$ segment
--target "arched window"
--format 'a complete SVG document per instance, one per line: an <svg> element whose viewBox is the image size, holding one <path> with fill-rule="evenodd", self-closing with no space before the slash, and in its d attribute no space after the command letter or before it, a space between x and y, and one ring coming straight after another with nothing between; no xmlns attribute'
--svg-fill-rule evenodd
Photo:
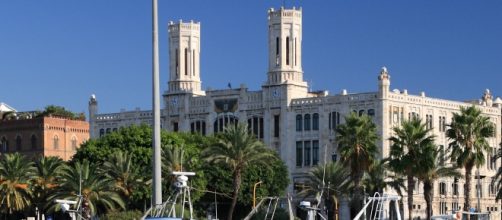
<svg viewBox="0 0 502 220"><path fill-rule="evenodd" d="M361 116L365 114L365 110L359 110L359 111L358 115Z"/></svg>
<svg viewBox="0 0 502 220"><path fill-rule="evenodd" d="M213 126L214 132L215 133L222 132L225 128L226 127L231 124L236 125L238 124L238 118L232 115L220 115L222 116L218 116L214 122Z"/></svg>
<svg viewBox="0 0 502 220"><path fill-rule="evenodd" d="M312 130L319 130L319 115L318 113L314 113L312 117Z"/></svg>
<svg viewBox="0 0 502 220"><path fill-rule="evenodd" d="M309 114L305 114L304 117L304 130L307 131L311 130L311 115Z"/></svg>
<svg viewBox="0 0 502 220"><path fill-rule="evenodd" d="M371 116L375 116L375 110L373 109L368 109L368 115Z"/></svg>
<svg viewBox="0 0 502 220"><path fill-rule="evenodd" d="M74 135L71 139L71 146L73 150L76 150L77 148L77 139Z"/></svg>
<svg viewBox="0 0 502 220"><path fill-rule="evenodd" d="M31 148L33 149L37 149L37 137L34 135L32 135L31 138Z"/></svg>
<svg viewBox="0 0 502 220"><path fill-rule="evenodd" d="M296 131L302 131L303 123L302 119L302 115L301 114L297 114L296 117Z"/></svg>
<svg viewBox="0 0 502 220"><path fill-rule="evenodd" d="M105 129L100 129L99 135L100 137L104 136L105 132Z"/></svg>
<svg viewBox="0 0 502 220"><path fill-rule="evenodd" d="M21 151L22 149L22 141L21 136L18 135L16 138L16 149L17 151Z"/></svg>
<svg viewBox="0 0 502 220"><path fill-rule="evenodd" d="M7 141L6 137L2 137L0 144L1 142L1 149L3 152L7 152L9 150L8 143L8 139Z"/></svg>
<svg viewBox="0 0 502 220"><path fill-rule="evenodd" d="M106 134L112 133L111 132L111 128L107 128L106 130Z"/></svg>
<svg viewBox="0 0 502 220"><path fill-rule="evenodd" d="M59 147L59 138L56 134L53 138L53 147L54 149L58 149Z"/></svg>
<svg viewBox="0 0 502 220"><path fill-rule="evenodd" d="M340 113L335 111L329 114L329 129L335 130L338 124L339 125L340 123Z"/></svg>

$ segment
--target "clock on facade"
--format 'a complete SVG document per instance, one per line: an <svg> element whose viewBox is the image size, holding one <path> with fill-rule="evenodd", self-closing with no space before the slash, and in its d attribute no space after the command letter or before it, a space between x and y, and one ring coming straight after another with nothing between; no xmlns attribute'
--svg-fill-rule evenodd
<svg viewBox="0 0 502 220"><path fill-rule="evenodd" d="M280 96L280 90L277 88L273 90L272 93L272 97L275 98L279 98Z"/></svg>

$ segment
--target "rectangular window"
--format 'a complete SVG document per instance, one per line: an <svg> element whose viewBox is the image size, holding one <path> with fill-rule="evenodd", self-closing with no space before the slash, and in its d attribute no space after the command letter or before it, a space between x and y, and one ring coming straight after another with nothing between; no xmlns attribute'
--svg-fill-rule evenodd
<svg viewBox="0 0 502 220"><path fill-rule="evenodd" d="M310 162L311 157L310 152L311 154L311 142L309 141L305 141L304 144L304 166L310 166L311 164L311 160Z"/></svg>
<svg viewBox="0 0 502 220"><path fill-rule="evenodd" d="M259 138L262 139L264 138L264 121L262 117L260 117L259 120Z"/></svg>
<svg viewBox="0 0 502 220"><path fill-rule="evenodd" d="M175 61L176 75L180 74L179 73L179 50L177 49L175 49Z"/></svg>
<svg viewBox="0 0 502 220"><path fill-rule="evenodd" d="M258 129L259 131L258 122L258 117L253 117L253 121L252 125L253 129L253 134L256 135L254 136L258 138L259 137L259 133Z"/></svg>
<svg viewBox="0 0 502 220"><path fill-rule="evenodd" d="M446 160L446 155L445 155L446 153L444 145L439 145L440 155L439 154L440 158L440 165L444 165Z"/></svg>
<svg viewBox="0 0 502 220"><path fill-rule="evenodd" d="M280 133L280 115L274 115L274 137L279 137Z"/></svg>
<svg viewBox="0 0 502 220"><path fill-rule="evenodd" d="M280 42L279 37L276 37L276 56L280 55L279 54Z"/></svg>
<svg viewBox="0 0 502 220"><path fill-rule="evenodd" d="M185 71L185 75L188 75L188 50L189 49L185 48L184 56L185 60L185 64L184 66L185 70L183 71Z"/></svg>
<svg viewBox="0 0 502 220"><path fill-rule="evenodd" d="M286 65L289 65L290 49L289 37L287 37L286 40Z"/></svg>
<svg viewBox="0 0 502 220"><path fill-rule="evenodd" d="M433 127L433 117L432 115L428 115L427 113L426 118L426 128L428 129L432 129Z"/></svg>
<svg viewBox="0 0 502 220"><path fill-rule="evenodd" d="M318 165L319 159L319 142L318 140L314 140L312 143L312 165Z"/></svg>
<svg viewBox="0 0 502 220"><path fill-rule="evenodd" d="M173 122L173 131L176 132L177 132L179 128L178 127L178 122Z"/></svg>
<svg viewBox="0 0 502 220"><path fill-rule="evenodd" d="M279 54L280 54L279 50L280 52L280 38L278 37L276 37L276 66L280 65L279 64L280 56Z"/></svg>
<svg viewBox="0 0 502 220"><path fill-rule="evenodd" d="M443 117L439 116L439 127L438 125L439 128L440 133L442 130L442 118Z"/></svg>
<svg viewBox="0 0 502 220"><path fill-rule="evenodd" d="M300 141L297 141L296 144L296 166L298 167L302 167L303 159L303 147L302 143L304 142Z"/></svg>

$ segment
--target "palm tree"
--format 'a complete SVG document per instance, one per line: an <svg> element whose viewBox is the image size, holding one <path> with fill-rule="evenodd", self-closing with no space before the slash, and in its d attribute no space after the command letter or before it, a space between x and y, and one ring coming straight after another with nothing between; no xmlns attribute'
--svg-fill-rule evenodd
<svg viewBox="0 0 502 220"><path fill-rule="evenodd" d="M115 189L119 192L125 197L126 201L130 201L130 197L131 197L135 189L146 184L143 175L141 175L140 166L136 166L133 164L132 153L122 152L124 151L119 151L109 156L107 161L104 162L103 167L104 175L108 178L112 180Z"/></svg>
<svg viewBox="0 0 502 220"><path fill-rule="evenodd" d="M433 128L426 128L426 124L419 119L414 117L411 120L402 122L400 127L394 127L393 129L394 135L389 139L392 143L390 151L389 165L394 173L406 176L407 182L407 192L408 214L408 219L413 219L412 211L413 201L413 191L415 187L415 179L417 176L417 171L421 167L417 160L423 153L424 148L433 144L435 139L434 135L428 134Z"/></svg>
<svg viewBox="0 0 502 220"><path fill-rule="evenodd" d="M351 185L350 175L350 171L342 165L334 162L331 162L325 165L319 165L313 168L309 173L309 181L304 185L302 190L300 191L299 196L308 197L315 197L318 205L321 201L321 196L320 192L323 192L322 197L326 202L326 204L331 204L331 208L328 209L328 219L334 219L333 216L336 204L335 202L340 198L349 194L350 189Z"/></svg>
<svg viewBox="0 0 502 220"><path fill-rule="evenodd" d="M34 165L35 175L34 180L32 185L33 195L33 203L44 212L46 211L46 207L39 206L47 202L47 196L51 194L59 185L59 176L64 163L62 159L58 157L42 157L37 158Z"/></svg>
<svg viewBox="0 0 502 220"><path fill-rule="evenodd" d="M369 116L364 115L359 117L356 113L352 113L345 117L345 124L341 124L336 130L336 139L339 144L339 151L341 155L341 161L344 166L349 168L351 179L354 184L354 197L352 203L352 210L358 212L362 207L362 193L363 191L361 181L365 172L369 171L371 166L376 159L378 152L376 142L378 139L376 132L376 127Z"/></svg>
<svg viewBox="0 0 502 220"><path fill-rule="evenodd" d="M394 175L386 173L385 170L389 168L388 160L382 160L380 161L375 161L371 167L368 173L365 174L362 181L366 191L369 195L373 195L377 192L381 194L384 192L384 189L391 188L396 191L398 195L402 195L402 191L405 187L404 184L404 180L399 176Z"/></svg>
<svg viewBox="0 0 502 220"><path fill-rule="evenodd" d="M0 211L9 215L15 213L13 212L21 211L31 205L31 191L30 186L34 172L33 163L29 161L23 156L17 153L12 154L5 154L0 157Z"/></svg>
<svg viewBox="0 0 502 220"><path fill-rule="evenodd" d="M118 208L125 208L124 202L120 195L115 191L113 182L111 179L104 175L102 171L98 169L96 165L91 165L87 159L81 162L79 161L70 166L66 166L61 170L62 184L58 191L57 191L49 197L49 201L56 199L78 200L79 191L81 191L82 205L84 218L85 217L89 218L101 212L101 211L114 210Z"/></svg>
<svg viewBox="0 0 502 220"><path fill-rule="evenodd" d="M461 178L462 174L458 170L458 166L448 166L444 164L447 159L445 151L440 147L431 144L431 145L424 147L423 154L419 157L418 162L420 165L418 172L417 170L419 180L423 181L423 190L424 198L426 202L426 211L428 220L432 217L433 188L435 180L445 177L450 177Z"/></svg>
<svg viewBox="0 0 502 220"><path fill-rule="evenodd" d="M184 155L183 147L180 147L176 145L172 144L173 145L168 145L162 152L162 162L163 166L164 176L168 176L172 175L172 172L177 171L182 171Z"/></svg>
<svg viewBox="0 0 502 220"><path fill-rule="evenodd" d="M479 167L485 163L484 152L489 152L491 149L487 140L487 138L494 136L494 127L489 118L481 115L481 111L474 106L466 108L462 107L460 109L460 113L453 113L453 119L446 133L447 137L453 141L448 145L452 150L452 157L456 162L458 166L464 167L465 173L464 196L464 211L468 211L471 207L471 202L470 198L472 174L472 170L474 166Z"/></svg>
<svg viewBox="0 0 502 220"><path fill-rule="evenodd" d="M250 164L267 164L269 158L273 158L274 154L269 150L265 146L262 142L256 139L254 135L250 134L246 125L241 123L234 126L227 126L222 134L218 138L217 143L207 148L203 153L207 161L214 163L222 163L228 166L233 175L233 183L232 202L227 216L228 220L232 220L233 213L237 200L240 189L242 177L241 179L242 172L246 170Z"/></svg>

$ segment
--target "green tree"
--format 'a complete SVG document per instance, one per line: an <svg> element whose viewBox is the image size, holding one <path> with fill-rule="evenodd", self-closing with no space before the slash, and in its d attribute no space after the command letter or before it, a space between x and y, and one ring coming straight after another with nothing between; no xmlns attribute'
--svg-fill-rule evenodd
<svg viewBox="0 0 502 220"><path fill-rule="evenodd" d="M318 204L320 203L321 197L320 192L322 192L322 199L324 199L328 207L328 219L334 219L335 210L340 197L349 195L351 185L350 170L338 163L331 162L325 165L319 165L313 168L309 173L309 180L306 184L302 186L302 190L300 191L299 196L307 197L308 196L316 198Z"/></svg>
<svg viewBox="0 0 502 220"><path fill-rule="evenodd" d="M345 117L345 124L341 124L336 130L336 139L339 144L339 151L341 156L340 160L345 167L349 168L354 187L354 193L352 201L352 215L362 209L362 195L363 189L361 183L364 173L369 171L376 158L378 151L376 143L378 139L376 131L376 127L369 116L364 115L359 117L356 113L352 113Z"/></svg>
<svg viewBox="0 0 502 220"><path fill-rule="evenodd" d="M399 176L385 172L389 167L387 160L381 160L379 161L375 161L368 172L364 176L362 181L365 188L366 193L371 196L378 192L378 193L382 194L384 191L384 189L391 188L399 194L397 195L402 195L402 189L405 189L404 182L403 178Z"/></svg>
<svg viewBox="0 0 502 220"><path fill-rule="evenodd" d="M258 203L262 198L272 196L283 196L290 180L287 167L284 162L280 159L276 153L272 154L276 155L272 158L269 158L266 164L261 163L257 164L251 164L242 174L242 178L241 189L239 193L236 207L239 211L234 214L234 219L241 219L245 217L248 212L252 209L253 193L254 184L260 181L262 182L256 189L256 199ZM216 195L220 210L224 209L226 204L230 204L232 199L231 194L233 190L233 176L229 166L221 163L216 164L210 163L204 163L201 168L207 182L206 192L201 200L195 204L200 210L210 210L214 211L213 203L215 199L214 191L219 193ZM271 149L266 149L269 151L272 153ZM222 218L220 213L219 219Z"/></svg>
<svg viewBox="0 0 502 220"><path fill-rule="evenodd" d="M33 163L29 161L23 156L17 153L12 154L5 154L0 157L0 212L10 215L16 212L22 211L31 205L31 194L32 192L30 186L34 172Z"/></svg>
<svg viewBox="0 0 502 220"><path fill-rule="evenodd" d="M119 151L114 154L110 155L108 160L103 164L103 169L105 176L109 178L113 181L115 190L119 192L124 197L127 202L128 206L126 207L132 207L141 201L135 201L138 197L133 196L135 192L140 191L145 187L150 187L151 181L147 179L148 175L143 175L143 170L141 170L141 167L135 165L132 160L132 155L133 154L121 151Z"/></svg>
<svg viewBox="0 0 502 220"><path fill-rule="evenodd" d="M151 161L152 155L152 130L150 126L144 124L139 126L131 126L122 128L117 131L105 135L97 139L91 139L82 145L72 159L72 163L79 161L88 160L94 164L103 164L109 160L108 156L113 154L119 150L131 156L130 163L139 170L144 181L151 180L151 175L152 165ZM192 201L196 202L204 193L207 182L201 167L204 163L201 159L200 154L203 148L210 145L211 138L196 134L169 132L163 130L161 133L161 146L163 152L169 152L174 145L184 152L183 167L185 171L192 171L196 172L196 176L190 179L190 185L200 190L191 192ZM142 185L133 190L131 197L128 201L128 210L133 209L143 209L143 207L150 203L151 186L146 184ZM170 182L166 182L171 174L169 170L163 169L164 182L163 187L164 198L168 198L170 192L169 187ZM165 157L168 156L164 154L164 162L168 162ZM166 167L164 163L163 167Z"/></svg>
<svg viewBox="0 0 502 220"><path fill-rule="evenodd" d="M35 176L32 184L33 196L33 202L44 214L47 210L47 197L55 190L59 187L60 183L59 178L60 172L64 165L64 163L62 159L58 157L45 157L41 156L36 159L34 164L35 172L34 171Z"/></svg>
<svg viewBox="0 0 502 220"><path fill-rule="evenodd" d="M415 179L418 175L417 171L419 170L421 165L416 161L424 155L424 149L428 146L433 145L435 139L434 135L430 134L431 129L426 128L426 124L422 122L419 118L412 118L411 120L402 122L400 127L393 127L394 135L389 139L392 143L390 151L390 157L389 164L392 170L396 173L405 176L407 180L407 192L408 214L408 219L413 219L412 211L413 201L413 191L415 187Z"/></svg>
<svg viewBox="0 0 502 220"><path fill-rule="evenodd" d="M41 116L50 116L50 115L54 116L58 116L72 119L79 120L85 120L85 114L81 113L77 114L68 110L67 111L64 107L53 105L49 105L45 107L44 111L42 111Z"/></svg>
<svg viewBox="0 0 502 220"><path fill-rule="evenodd" d="M273 157L272 153L266 149L263 143L256 139L254 135L250 134L246 125L244 124L238 124L235 126L228 126L218 139L218 143L205 149L204 154L209 162L216 163L223 163L227 165L232 173L233 179L232 203L229 209L227 219L232 220L233 212L237 202L242 180L242 172L246 170L251 164L267 163L269 158Z"/></svg>
<svg viewBox="0 0 502 220"><path fill-rule="evenodd" d="M70 166L65 166L61 171L62 182L61 187L49 197L49 201L56 199L78 200L79 191L81 192L83 213L84 217L90 217L107 212L125 208L124 202L120 195L115 191L114 187L113 180L104 175L102 171L94 164L90 164L88 160L79 161Z"/></svg>
<svg viewBox="0 0 502 220"><path fill-rule="evenodd" d="M460 113L453 113L453 119L445 135L452 141L449 146L452 150L452 158L456 161L457 165L463 167L465 171L464 198L464 211L468 211L471 207L471 198L470 198L472 174L472 170L474 166L478 167L484 164L485 162L484 152L489 152L491 149L487 140L494 135L494 126L488 117L481 115L482 114L480 110L474 106L471 106L467 108L461 107Z"/></svg>
<svg viewBox="0 0 502 220"><path fill-rule="evenodd" d="M434 181L440 178L447 177L452 177L459 178L463 176L458 170L458 166L449 166L445 163L448 158L446 154L444 149L432 144L427 146L423 149L423 153L418 159L419 166L418 175L418 179L423 182L423 192L424 198L426 202L426 211L427 215L426 219L430 220L432 216L432 212L433 192Z"/></svg>

